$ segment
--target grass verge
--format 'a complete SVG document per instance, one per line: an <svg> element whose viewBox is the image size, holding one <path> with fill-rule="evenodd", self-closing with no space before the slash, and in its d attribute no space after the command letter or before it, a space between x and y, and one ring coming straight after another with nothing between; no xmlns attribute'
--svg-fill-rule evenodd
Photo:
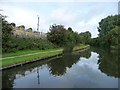
<svg viewBox="0 0 120 90"><path fill-rule="evenodd" d="M73 50L73 51L85 49L91 46L89 45L80 44L80 45L74 47Z"/></svg>
<svg viewBox="0 0 120 90"><path fill-rule="evenodd" d="M2 63L2 66L0 66L1 67L6 67L11 65L20 63L28 61L31 61L36 59L43 58L55 55L60 54L63 52L61 51L58 51L54 52L48 52L47 54L47 52L43 54L39 54L28 56L19 57L7 59L1 60L0 63Z"/></svg>
<svg viewBox="0 0 120 90"><path fill-rule="evenodd" d="M1 60L0 59L0 63L2 63L2 65L0 65L0 69L2 66L3 68L8 66L24 62L31 61L36 59L43 58L56 55L59 54L61 54L63 50L60 48L56 49L52 49L46 50L28 50L20 51L13 53L7 53L2 55L2 58L10 57L22 55L27 54L32 54L33 53L33 55L27 56L18 57L12 58ZM73 48L73 51L80 50L84 49L89 47L89 45L85 45L81 44ZM34 54L34 53L38 53L36 52L45 52L47 53ZM62 51L48 52L50 51L54 51L55 50L60 50Z"/></svg>
<svg viewBox="0 0 120 90"><path fill-rule="evenodd" d="M2 54L2 58L10 57L15 56L24 55L25 54L29 54L41 52L45 52L49 51L60 50L62 48L56 48L58 49L53 49L41 50L23 50L16 52L6 53Z"/></svg>

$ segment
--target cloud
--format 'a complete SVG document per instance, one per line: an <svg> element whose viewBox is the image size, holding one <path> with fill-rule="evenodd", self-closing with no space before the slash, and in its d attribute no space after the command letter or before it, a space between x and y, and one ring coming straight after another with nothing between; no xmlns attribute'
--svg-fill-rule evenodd
<svg viewBox="0 0 120 90"><path fill-rule="evenodd" d="M45 32L46 32L49 30L49 26L53 24L61 24L65 26L66 28L71 27L72 27L73 30L79 32L79 33L82 32L89 31L92 33L92 37L97 37L98 32L97 28L98 26L98 22L102 21L100 20L102 19L109 15L117 13L117 10L113 9L117 3L116 4L102 3L53 3L47 3L47 6L46 8L41 8L46 4L40 3L21 3L7 4L3 3L5 4L1 4L0 9L5 11L0 11L1 12L5 15L9 16L8 17L7 20L10 22L14 22L18 25L25 25L26 28L32 27L35 31L37 27L37 15L39 15L40 19L40 31Z"/></svg>
<svg viewBox="0 0 120 90"><path fill-rule="evenodd" d="M53 10L50 15L50 21L54 23L60 23L65 24L69 24L75 21L76 17L74 13L69 12L66 8L58 8L54 10Z"/></svg>
<svg viewBox="0 0 120 90"><path fill-rule="evenodd" d="M25 25L26 28L30 28L29 27L33 28L34 31L37 30L37 24L38 22L37 17L38 13L34 11L25 9L24 8L20 8L12 6L9 6L1 8L3 9L3 10L2 14L5 15L7 15L9 17L5 19L11 23L12 22L16 23L17 26L21 25ZM43 28L44 27L44 29L40 30L43 31L41 30L46 30L46 28L45 29L46 26L48 30L48 26L46 24L45 18L44 15L43 15L39 13L40 21L40 27ZM48 31L44 31L46 32Z"/></svg>
<svg viewBox="0 0 120 90"><path fill-rule="evenodd" d="M26 26L34 26L33 23L35 23L35 19L33 14L30 14L32 13L26 10L21 8L11 7L4 7L3 11L4 9L3 15L7 15L8 16L7 20L10 22L15 22L17 24L22 24L23 25L24 24ZM33 13L34 13L34 12L33 11ZM37 22L36 21L36 23L37 23Z"/></svg>
<svg viewBox="0 0 120 90"><path fill-rule="evenodd" d="M45 1L41 0L1 0L1 2L118 2L120 0L103 0L97 1L99 0L43 0Z"/></svg>

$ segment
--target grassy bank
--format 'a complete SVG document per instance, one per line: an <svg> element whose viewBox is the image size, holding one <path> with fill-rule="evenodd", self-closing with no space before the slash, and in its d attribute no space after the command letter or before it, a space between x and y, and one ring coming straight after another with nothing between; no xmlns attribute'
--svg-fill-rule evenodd
<svg viewBox="0 0 120 90"><path fill-rule="evenodd" d="M6 67L11 65L20 63L28 61L31 61L36 59L43 58L55 55L63 53L62 52L62 49L58 49L56 50L61 50L61 51L49 52L50 51L54 51L52 50L43 51L46 53L36 54L34 54L29 56L25 56L13 58L5 59L0 61L1 64L2 62L2 66L0 66L1 67ZM15 54L13 55L14 54L10 54L10 55L14 56L15 55L19 55L17 54L19 53L23 54L20 52L16 52ZM21 51L24 52L25 54L26 50L25 52L23 51ZM33 53L32 51L31 53ZM34 52L35 52L35 51L34 50ZM42 51L41 50L41 52L42 52ZM9 55L9 54L8 54L8 55Z"/></svg>
<svg viewBox="0 0 120 90"><path fill-rule="evenodd" d="M2 54L2 58L10 57L13 56L17 56L27 54L29 54L41 52L46 52L50 51L59 50L63 48L55 48L57 49L53 49L41 50L23 50L16 52L6 53Z"/></svg>
<svg viewBox="0 0 120 90"><path fill-rule="evenodd" d="M26 50L20 51L13 53L7 53L2 55L2 59L3 57L4 59L0 61L1 64L2 62L2 66L0 66L1 67L5 67L20 63L22 63L34 60L41 58L43 58L56 55L59 54L61 54L63 50L64 49L58 48L60 49L55 49L41 50ZM79 45L75 47L74 47L73 51L80 50L84 49L89 47L89 45L85 45L81 44ZM19 56L22 55L28 55L26 54L30 54L32 55L24 56ZM10 57L15 57L13 58L8 58ZM54 52L51 52L52 51Z"/></svg>
<svg viewBox="0 0 120 90"><path fill-rule="evenodd" d="M89 45L80 44L80 45L74 47L73 50L73 51L85 49L91 46Z"/></svg>

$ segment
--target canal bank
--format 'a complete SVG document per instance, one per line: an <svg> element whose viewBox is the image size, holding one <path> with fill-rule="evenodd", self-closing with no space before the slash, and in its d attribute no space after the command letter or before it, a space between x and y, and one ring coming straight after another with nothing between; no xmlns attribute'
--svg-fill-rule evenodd
<svg viewBox="0 0 120 90"><path fill-rule="evenodd" d="M62 50L56 50L52 51L44 52L29 54L25 55L21 57L17 56L16 57L14 56L10 57L12 58L8 57L10 58L7 57L6 59L1 60L2 64L2 67L0 69L3 70L15 67L20 66L34 62L36 62L42 60L54 58L58 56L62 55Z"/></svg>
<svg viewBox="0 0 120 90"><path fill-rule="evenodd" d="M43 52L37 53L29 54L17 56L8 57L4 58L1 60L2 64L2 67L0 69L3 70L15 67L20 66L34 62L40 61L41 60L45 60L49 59L56 58L59 56L62 56L63 54L63 49L56 49L58 50L50 51ZM72 50L75 51L79 51L77 50L82 51L90 47L89 45L79 45L81 46L77 46Z"/></svg>
<svg viewBox="0 0 120 90"><path fill-rule="evenodd" d="M48 88L118 88L118 80L119 76L117 72L118 72L118 67L117 69L118 64L117 60L118 56L117 52L111 52L104 49L90 47L90 48L82 52L78 53L79 52L75 52L65 55L61 56L56 59L44 60L36 62L22 66L17 67L5 70L3 70L2 75L2 86L3 90L5 88L13 89L11 88Z"/></svg>

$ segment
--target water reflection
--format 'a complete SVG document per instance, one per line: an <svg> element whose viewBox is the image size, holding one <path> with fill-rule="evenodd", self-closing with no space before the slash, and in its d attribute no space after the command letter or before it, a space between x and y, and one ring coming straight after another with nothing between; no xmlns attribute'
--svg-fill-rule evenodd
<svg viewBox="0 0 120 90"><path fill-rule="evenodd" d="M102 72L107 74L109 76L119 77L120 79L120 73L117 71L119 71L118 68L119 64L118 66L120 58L119 60L118 58L118 51L105 49L106 50L102 49L94 48L92 50L98 53L99 54L99 58L98 65L99 63L99 68Z"/></svg>
<svg viewBox="0 0 120 90"><path fill-rule="evenodd" d="M63 55L63 57L59 59L55 60L52 60L49 62L47 64L49 68L50 73L55 76L65 75L64 74L66 73L66 69L69 68L71 68L73 64L75 64L79 61L80 55L79 53L69 53L71 54L67 54Z"/></svg>
<svg viewBox="0 0 120 90"><path fill-rule="evenodd" d="M120 77L120 75L118 72L118 54L115 50L113 53L113 51L95 48L92 48L82 52L74 52L69 54L65 54L64 56L53 60L41 61L19 67L18 67L4 71L3 72L2 78L3 88L11 88L16 87L14 88L25 87L29 88L56 87L67 87L71 88L78 87L84 88L101 87L117 87L117 78Z"/></svg>
<svg viewBox="0 0 120 90"><path fill-rule="evenodd" d="M12 88L14 85L14 80L21 77L24 77L29 74L33 72L35 71L33 70L37 69L35 68L39 66L40 67L46 63L48 61L43 62L42 60L41 62L37 63L39 62L36 62L32 64L26 65L19 67L14 68L7 70L3 71L2 74L2 87L5 88Z"/></svg>
<svg viewBox="0 0 120 90"><path fill-rule="evenodd" d="M83 57L89 59L91 55L91 51L92 53L91 49L88 49L82 52L78 52L80 53L80 57Z"/></svg>

